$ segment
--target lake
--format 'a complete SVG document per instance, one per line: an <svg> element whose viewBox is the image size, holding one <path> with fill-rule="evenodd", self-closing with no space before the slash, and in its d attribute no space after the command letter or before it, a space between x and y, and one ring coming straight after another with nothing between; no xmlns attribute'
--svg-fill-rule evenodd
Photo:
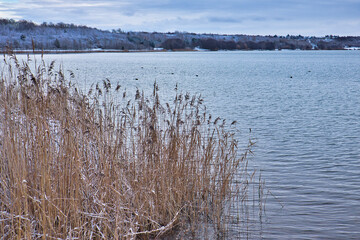
<svg viewBox="0 0 360 240"><path fill-rule="evenodd" d="M165 100L174 95L175 84L182 92L198 93L202 95L209 110L213 115L222 117L231 122L235 120L241 132L240 137L246 140L251 127L251 135L257 142L251 161L261 172L266 184L265 190L266 210L260 225L256 224L253 237L267 239L360 239L360 63L360 51L238 51L236 52L186 52L136 53L107 53L46 55L44 59L53 60L62 63L65 70L72 70L76 76L75 81L84 89L88 89L91 84L107 78L114 84L119 83L131 93L136 87L149 92L155 80L158 84Z"/></svg>

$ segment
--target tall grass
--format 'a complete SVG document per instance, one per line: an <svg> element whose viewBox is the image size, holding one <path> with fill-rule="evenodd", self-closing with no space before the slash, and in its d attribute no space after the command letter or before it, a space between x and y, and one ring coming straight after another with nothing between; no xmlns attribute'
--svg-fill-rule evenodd
<svg viewBox="0 0 360 240"><path fill-rule="evenodd" d="M66 79L62 70L54 70L55 63L47 64L42 60L38 63L31 62L30 58L26 61L20 61L14 55L5 56L0 84L0 236L4 239L108 239L136 239L171 238L226 237L226 224L230 203L247 199L249 180L246 157L250 150L252 143L240 154L234 135L224 121L212 118L205 110L201 97L176 92L172 103L160 104L158 88L155 82L153 93L148 96L137 90L134 99L129 100L119 86L112 86L108 79L84 94Z"/></svg>

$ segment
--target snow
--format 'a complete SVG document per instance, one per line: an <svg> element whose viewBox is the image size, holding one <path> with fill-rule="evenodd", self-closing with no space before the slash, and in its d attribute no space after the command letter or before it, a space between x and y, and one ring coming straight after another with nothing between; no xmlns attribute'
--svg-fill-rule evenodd
<svg viewBox="0 0 360 240"><path fill-rule="evenodd" d="M343 49L348 50L360 50L360 47L349 47L347 46Z"/></svg>

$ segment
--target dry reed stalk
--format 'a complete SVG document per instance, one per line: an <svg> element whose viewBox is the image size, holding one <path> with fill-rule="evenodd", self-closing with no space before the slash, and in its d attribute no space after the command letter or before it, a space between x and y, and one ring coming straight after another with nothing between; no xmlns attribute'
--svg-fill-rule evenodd
<svg viewBox="0 0 360 240"><path fill-rule="evenodd" d="M218 238L226 232L226 214L229 204L236 199L243 199L247 192L249 177L246 157L253 143L240 155L234 134L227 130L225 123L219 124L218 119L214 122L206 112L201 97L177 93L173 103L160 105L156 82L152 96L146 96L138 90L134 100L128 102L125 97L119 102L113 101L120 90L119 86L113 89L109 80L105 80L102 87L98 85L87 94L83 94L65 79L63 71L54 69L54 61L49 66L43 61L33 67L30 59L21 62L14 55L4 56L0 87L0 235L5 239L50 239L54 238L61 239L147 239L178 235L189 230L194 238L199 228L210 227L216 229Z"/></svg>

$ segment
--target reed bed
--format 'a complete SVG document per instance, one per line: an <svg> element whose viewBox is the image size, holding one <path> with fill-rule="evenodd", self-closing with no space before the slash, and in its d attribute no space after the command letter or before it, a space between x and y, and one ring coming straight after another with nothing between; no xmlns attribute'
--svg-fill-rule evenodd
<svg viewBox="0 0 360 240"><path fill-rule="evenodd" d="M232 128L219 118L214 119L206 111L200 96L192 96L175 91L173 103L160 104L158 87L155 82L153 93L148 96L138 90L130 100L119 85L113 87L109 79L93 87L85 95L64 76L64 71L54 69L54 62L47 64L42 60L38 63L33 59L20 61L14 55L4 56L0 86L0 239L126 239L225 238L228 214L234 200L241 203L246 201L252 173L247 170L247 156L251 151L252 142L240 153Z"/></svg>

